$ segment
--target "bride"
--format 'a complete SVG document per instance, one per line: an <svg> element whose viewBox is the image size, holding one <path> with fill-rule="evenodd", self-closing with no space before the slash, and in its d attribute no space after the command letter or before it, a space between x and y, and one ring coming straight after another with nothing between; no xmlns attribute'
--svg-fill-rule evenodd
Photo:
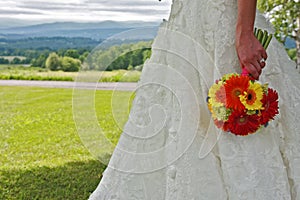
<svg viewBox="0 0 300 200"><path fill-rule="evenodd" d="M266 52L254 36L253 31L254 26L272 32L273 30L261 14L256 14L256 0L174 0L169 20L161 25L152 47L152 57L145 63L129 118L97 189L90 196L90 200L189 200L248 199L275 200L300 199L300 124L297 120L300 112L300 100L299 91L300 79L293 62L289 59L283 46L274 39ZM206 98L209 87L224 74L235 72L240 73L243 65L253 77L264 83L268 82L270 86L278 91L280 112L277 118L266 128L261 129L255 134L243 137L220 131L214 125L206 105Z"/></svg>

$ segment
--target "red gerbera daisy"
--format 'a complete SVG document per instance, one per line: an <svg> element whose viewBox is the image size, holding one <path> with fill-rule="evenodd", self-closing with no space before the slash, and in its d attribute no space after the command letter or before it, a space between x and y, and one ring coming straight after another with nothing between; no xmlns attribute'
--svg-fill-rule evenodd
<svg viewBox="0 0 300 200"><path fill-rule="evenodd" d="M236 135L241 135L243 136L256 132L260 126L259 116L255 114L253 115L247 115L245 111L235 111L229 116L228 123L228 127L231 133L235 134Z"/></svg>
<svg viewBox="0 0 300 200"><path fill-rule="evenodd" d="M219 120L215 119L214 122L215 124L218 128L223 130L224 131L229 131L228 124L229 123L221 120Z"/></svg>
<svg viewBox="0 0 300 200"><path fill-rule="evenodd" d="M278 93L270 88L268 88L268 95L264 94L262 101L264 109L261 112L261 124L266 124L269 120L274 119L275 115L279 113L278 108L279 110L278 101Z"/></svg>
<svg viewBox="0 0 300 200"><path fill-rule="evenodd" d="M226 99L226 107L228 108L232 108L232 109L241 111L245 110L245 106L241 103L239 95L240 97L243 93L248 90L250 78L249 80L248 76L232 76L231 78L227 80L225 85Z"/></svg>

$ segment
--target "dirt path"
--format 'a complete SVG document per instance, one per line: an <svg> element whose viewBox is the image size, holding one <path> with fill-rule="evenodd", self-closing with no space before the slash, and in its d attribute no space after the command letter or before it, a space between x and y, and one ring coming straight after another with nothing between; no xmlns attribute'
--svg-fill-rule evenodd
<svg viewBox="0 0 300 200"><path fill-rule="evenodd" d="M84 89L111 90L117 90L128 91L132 91L136 89L137 83L117 82L108 82L92 83L74 82L54 81L33 81L13 80L0 80L0 86L22 86L39 87L60 88L73 88Z"/></svg>

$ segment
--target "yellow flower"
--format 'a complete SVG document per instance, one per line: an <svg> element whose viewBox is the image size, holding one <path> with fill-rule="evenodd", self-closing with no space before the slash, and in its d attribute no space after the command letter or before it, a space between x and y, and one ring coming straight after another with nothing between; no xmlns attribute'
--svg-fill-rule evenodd
<svg viewBox="0 0 300 200"><path fill-rule="evenodd" d="M256 82L251 82L247 91L243 92L245 93L239 96L240 98L241 103L249 110L258 110L262 109L262 104L261 100L263 99L263 90L262 85Z"/></svg>
<svg viewBox="0 0 300 200"><path fill-rule="evenodd" d="M208 96L210 97L209 100L209 104L211 104L211 106L216 107L223 106L224 104L223 102L225 101L225 92L222 81L220 81L217 83L212 85L210 89L209 90ZM224 92L224 95L221 94L223 94Z"/></svg>
<svg viewBox="0 0 300 200"><path fill-rule="evenodd" d="M208 108L212 114L213 111L211 103L208 103Z"/></svg>
<svg viewBox="0 0 300 200"><path fill-rule="evenodd" d="M223 81L227 81L228 80L233 76L240 76L236 73L231 73L223 75L222 80Z"/></svg>

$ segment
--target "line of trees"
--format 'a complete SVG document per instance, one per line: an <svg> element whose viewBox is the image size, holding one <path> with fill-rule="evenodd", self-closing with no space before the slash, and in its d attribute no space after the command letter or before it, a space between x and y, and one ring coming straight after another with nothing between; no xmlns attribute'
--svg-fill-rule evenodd
<svg viewBox="0 0 300 200"><path fill-rule="evenodd" d="M27 59L20 59L19 57L15 57L11 60L10 60L6 58L0 57L0 64L27 64L31 61L30 60L26 58Z"/></svg>
<svg viewBox="0 0 300 200"><path fill-rule="evenodd" d="M113 46L107 49L99 49L94 51L86 61L87 61L84 67L85 69L92 70L108 71L122 69L132 70L133 69L138 70L142 70L143 63L151 56L151 47L152 41L144 41L136 43L130 44L125 44Z"/></svg>
<svg viewBox="0 0 300 200"><path fill-rule="evenodd" d="M1 52L0 56L0 64L28 64L35 67L47 68L54 71L62 70L63 71L78 71L86 60L85 69L90 70L98 70L102 71L104 70L108 71L121 69L132 70L142 70L143 63L150 57L151 53L151 47L152 41L139 41L141 42L130 43L126 43L121 45L117 45L95 49L90 55L90 50L86 49L61 49L56 51L52 51L47 49L41 50L27 50L17 49L9 51ZM16 56L13 60L10 61L4 57L7 56ZM19 58L21 55L24 59ZM88 60L86 58L89 56Z"/></svg>
<svg viewBox="0 0 300 200"><path fill-rule="evenodd" d="M20 39L18 35L7 35L6 38L0 38L1 47L0 50L3 51L13 49L35 49L39 50L48 49L55 50L62 49L67 48L65 49L87 48L93 48L97 46L98 44L102 42L102 40L98 40L84 37L37 37L21 38Z"/></svg>
<svg viewBox="0 0 300 200"><path fill-rule="evenodd" d="M78 59L82 61L84 60L91 50L91 49L86 48L70 49L60 49L56 51L54 51L50 49L7 49L2 51L0 47L0 49L0 60L0 64L25 64L30 65L36 67L40 67L45 68L45 64L46 60L48 57L52 52L56 52L59 56L65 56L72 57ZM14 59L10 61L10 60L4 57L8 57L6 56L15 57ZM23 57L26 59L21 59L18 57Z"/></svg>
<svg viewBox="0 0 300 200"><path fill-rule="evenodd" d="M63 54L59 52L53 52L49 54L47 58L41 54L35 62L36 66L42 66L54 71L60 70L69 72L72 71L78 71L81 67L81 66L85 61L85 70L90 70L109 71L122 69L129 70L142 70L143 63L151 56L151 48L152 41L148 41L146 42L142 41L137 43L129 44L125 44L112 46L108 48L102 49L95 49L90 55L87 51L81 54L75 49L70 49L64 52ZM88 55L90 58L86 59Z"/></svg>

